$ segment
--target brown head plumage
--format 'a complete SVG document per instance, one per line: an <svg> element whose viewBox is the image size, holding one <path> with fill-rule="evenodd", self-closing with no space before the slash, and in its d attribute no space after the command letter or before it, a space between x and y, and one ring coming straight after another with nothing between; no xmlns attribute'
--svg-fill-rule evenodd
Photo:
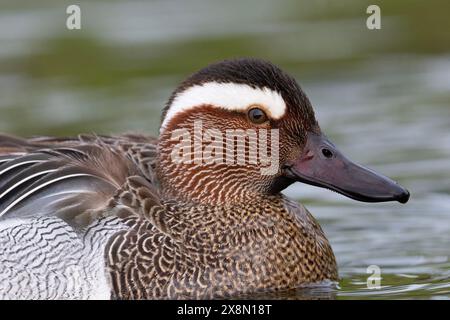
<svg viewBox="0 0 450 320"><path fill-rule="evenodd" d="M307 131L320 132L310 102L297 83L293 78L271 63L255 59L240 59L223 61L209 66L192 75L179 86L171 96L163 112L161 132L159 145L160 153L160 169L163 188L173 196L208 202L222 202L236 201L255 193L266 195L277 193L294 181L282 175L282 166L298 154L305 144ZM264 165L259 158L255 163L250 163L251 154L248 149L241 163L226 163L226 151L222 152L222 161L207 161L187 163L174 163L171 153L181 141L173 136L174 132L181 129L187 130L192 138L192 148L187 147L183 150L185 157L193 159L199 157L199 149L194 150L194 125L196 121L201 123L202 136L210 130L218 133L219 138L215 140L208 138L209 142L203 144L203 150L210 148L213 143L223 143L223 148L227 148L227 132L234 130L236 140L240 139L247 149L251 148L252 138L257 139L257 144L267 135L266 140L268 157L272 155L273 133L277 130L277 163L272 165L277 166L272 175L261 175L261 169ZM266 121L255 123L249 118L249 110L259 108L265 113ZM238 141L232 148L238 157ZM248 132L253 130L254 137ZM219 186L216 181L221 181Z"/></svg>

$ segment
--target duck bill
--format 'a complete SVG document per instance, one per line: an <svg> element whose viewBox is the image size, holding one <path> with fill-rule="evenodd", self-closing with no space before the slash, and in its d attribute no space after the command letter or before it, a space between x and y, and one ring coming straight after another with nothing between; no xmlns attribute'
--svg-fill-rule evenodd
<svg viewBox="0 0 450 320"><path fill-rule="evenodd" d="M409 199L409 193L407 190L391 179L353 162L348 159L322 134L308 133L307 142L302 155L287 167L287 176L292 179L309 184L330 189L350 198L360 201L367 202L374 202L397 201L401 203L406 203Z"/></svg>

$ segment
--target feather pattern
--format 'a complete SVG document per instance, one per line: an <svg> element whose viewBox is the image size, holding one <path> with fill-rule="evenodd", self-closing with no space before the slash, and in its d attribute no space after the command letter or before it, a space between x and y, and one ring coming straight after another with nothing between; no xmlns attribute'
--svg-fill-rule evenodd
<svg viewBox="0 0 450 320"><path fill-rule="evenodd" d="M274 99L242 99L231 92L214 91L237 86L274 93L278 106L266 106L278 115L262 126L273 125L281 131L280 159L287 159L303 149L307 131L318 127L312 107L295 80L270 63L252 59L240 59L214 64L191 76L174 91L165 108L162 119L170 118L158 139L136 134L116 136L82 135L75 137L37 137L26 139L0 135L0 299L75 299L98 298L138 299L147 298L211 298L236 296L265 291L280 291L327 280L337 280L336 262L331 248L320 226L303 206L284 197L278 192L288 185L279 172L274 176L261 176L259 166L255 164L185 164L172 161L171 156L175 142L171 137L171 131L181 127L191 133L193 120L201 119L205 129L216 128L225 133L228 128L249 129L255 126L247 120L245 112L250 102L272 104ZM212 105L194 106L183 105L171 114L171 105L187 91L195 103L216 103L215 97L226 97L230 108ZM207 86L210 99L194 96L200 92L191 87L203 87L210 82L219 85ZM238 151L234 144L225 148L233 154ZM244 102L237 109L234 102Z"/></svg>
<svg viewBox="0 0 450 320"><path fill-rule="evenodd" d="M134 206L120 195L126 192L134 191L152 198L158 197L149 177L153 176L150 172L155 152L154 140L145 136L129 135L114 137L84 135L77 138L36 138L25 140L8 136L0 136L0 261L0 299L64 299L111 298L109 279L103 257L106 245L111 236L127 227L124 223L132 211L129 206Z"/></svg>

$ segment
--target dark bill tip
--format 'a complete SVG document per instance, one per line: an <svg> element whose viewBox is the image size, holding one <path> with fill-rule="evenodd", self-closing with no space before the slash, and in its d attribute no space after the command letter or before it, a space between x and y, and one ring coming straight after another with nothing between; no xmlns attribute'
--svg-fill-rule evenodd
<svg viewBox="0 0 450 320"><path fill-rule="evenodd" d="M401 203L404 204L408 202L410 197L410 194L408 190L404 189L402 193L398 195L396 200Z"/></svg>

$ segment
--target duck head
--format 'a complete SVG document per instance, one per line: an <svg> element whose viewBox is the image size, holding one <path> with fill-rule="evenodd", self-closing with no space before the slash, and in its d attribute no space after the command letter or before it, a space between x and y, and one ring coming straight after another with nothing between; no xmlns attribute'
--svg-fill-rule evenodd
<svg viewBox="0 0 450 320"><path fill-rule="evenodd" d="M409 198L408 191L391 179L353 162L344 156L330 140L322 133L309 100L294 79L271 63L254 59L239 59L220 62L209 66L192 75L177 88L170 98L163 112L158 149L158 175L162 190L172 197L213 204L245 200L252 196L264 196L276 194L296 181L330 189L356 200L368 202L398 201L405 204Z"/></svg>

